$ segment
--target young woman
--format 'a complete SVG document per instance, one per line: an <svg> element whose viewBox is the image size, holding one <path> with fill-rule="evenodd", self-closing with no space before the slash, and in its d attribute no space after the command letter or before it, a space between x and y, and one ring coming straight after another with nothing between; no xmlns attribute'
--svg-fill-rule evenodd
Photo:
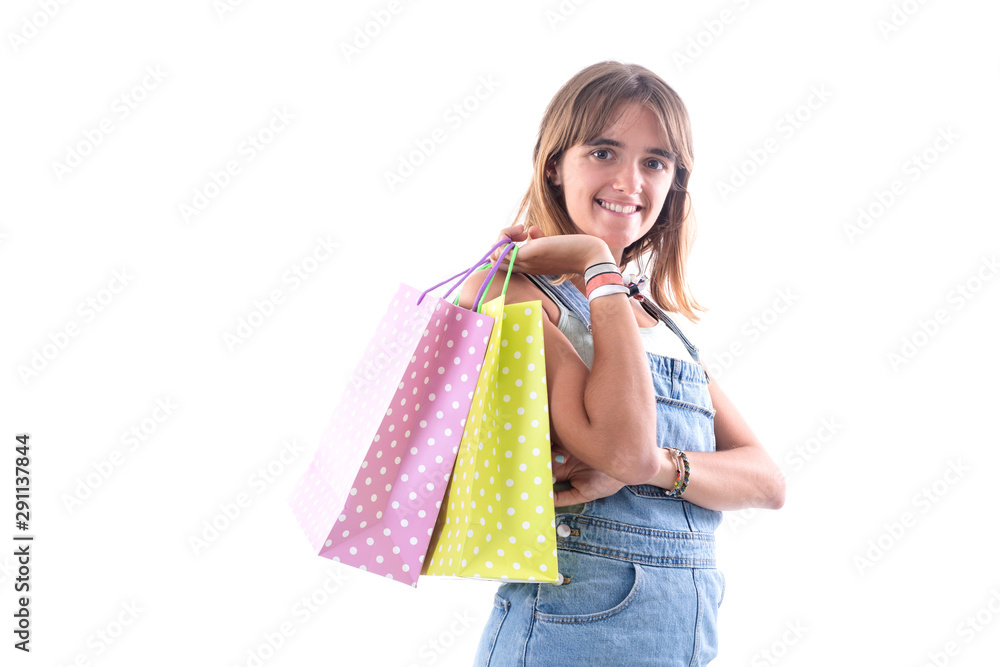
<svg viewBox="0 0 1000 667"><path fill-rule="evenodd" d="M685 265L693 230L687 186L692 166L691 132L686 109L677 94L657 75L640 66L605 61L578 72L554 97L544 114L533 156L534 177L518 212L519 223L501 233L521 243L506 298L507 303L541 300L544 312L543 332L551 426L560 581L556 584L503 583L499 588L478 651L475 665L544 667L550 665L706 665L717 653L717 611L724 593L724 577L715 567L714 534L723 510L781 507L784 501L784 478L741 416L701 363L698 351L659 307L697 321L695 310L703 310L686 288ZM630 263L647 266L646 294L635 295L620 274ZM478 273L463 286L462 305L470 308L485 272ZM498 283L487 297L498 295Z"/></svg>

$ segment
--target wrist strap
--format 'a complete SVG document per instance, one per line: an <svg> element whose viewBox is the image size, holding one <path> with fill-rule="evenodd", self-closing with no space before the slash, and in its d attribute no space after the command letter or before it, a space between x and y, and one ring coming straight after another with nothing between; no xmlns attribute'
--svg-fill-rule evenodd
<svg viewBox="0 0 1000 667"><path fill-rule="evenodd" d="M605 284L592 289L588 289L588 302L591 302L598 298L614 294L623 294L628 295L629 291L624 285L618 284Z"/></svg>
<svg viewBox="0 0 1000 667"><path fill-rule="evenodd" d="M589 267L585 270L584 277L585 284L589 282L592 278L605 273L616 273L620 275L620 271L617 265L611 262L600 262Z"/></svg>

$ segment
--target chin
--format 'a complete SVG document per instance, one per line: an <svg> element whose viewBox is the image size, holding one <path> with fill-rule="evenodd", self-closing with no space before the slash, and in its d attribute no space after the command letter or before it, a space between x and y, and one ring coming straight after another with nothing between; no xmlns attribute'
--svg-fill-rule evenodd
<svg viewBox="0 0 1000 667"><path fill-rule="evenodd" d="M641 238L634 235L610 234L602 234L598 236L607 243L609 247L623 249L634 243Z"/></svg>

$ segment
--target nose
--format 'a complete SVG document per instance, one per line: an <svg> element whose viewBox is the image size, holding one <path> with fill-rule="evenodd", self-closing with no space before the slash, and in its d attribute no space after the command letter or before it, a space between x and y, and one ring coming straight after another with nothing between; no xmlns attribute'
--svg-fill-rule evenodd
<svg viewBox="0 0 1000 667"><path fill-rule="evenodd" d="M617 190L627 194L637 194L641 192L642 188L642 175L640 165L633 163L623 161L621 167L616 171L613 187Z"/></svg>

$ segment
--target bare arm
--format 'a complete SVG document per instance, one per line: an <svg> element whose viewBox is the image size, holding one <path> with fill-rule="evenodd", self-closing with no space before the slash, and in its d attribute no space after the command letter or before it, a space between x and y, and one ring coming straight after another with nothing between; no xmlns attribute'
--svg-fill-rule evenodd
<svg viewBox="0 0 1000 667"><path fill-rule="evenodd" d="M683 498L699 506L715 510L734 510L752 507L778 509L783 506L785 497L785 483L783 475L732 403L713 378L708 387L716 411L714 422L716 452L686 452L691 465L691 478ZM660 469L647 483L666 488L672 488L676 477L676 465L667 450L659 450Z"/></svg>
<svg viewBox="0 0 1000 667"><path fill-rule="evenodd" d="M589 370L571 344L552 322L552 316L546 311L543 323L549 410L553 444L564 448L588 465L627 484L644 483L660 469L660 452L656 445L655 397L644 349L633 312L624 293L595 298L590 307L594 342L594 362ZM583 273L591 264L614 259L603 240L586 235L568 235L548 238L535 238L519 250L514 269L535 274ZM522 276L511 280L506 299L507 304L542 299L538 289ZM468 280L462 292L461 305L468 308L484 278L481 272ZM488 294L488 299L499 295L502 280L495 280ZM507 233L520 240L514 230L507 229Z"/></svg>

